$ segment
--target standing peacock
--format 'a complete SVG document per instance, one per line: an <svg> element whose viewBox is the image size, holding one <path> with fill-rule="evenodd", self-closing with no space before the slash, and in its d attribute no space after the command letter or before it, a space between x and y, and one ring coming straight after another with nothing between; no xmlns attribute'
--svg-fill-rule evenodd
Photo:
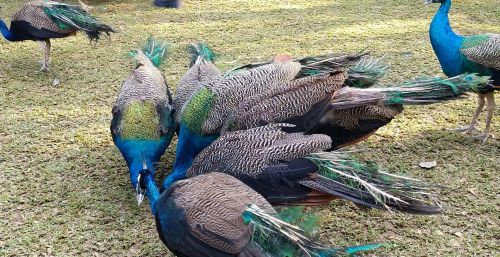
<svg viewBox="0 0 500 257"><path fill-rule="evenodd" d="M77 6L46 0L34 0L23 5L20 10L12 16L10 30L7 26L4 21L0 19L0 30L3 36L6 40L14 42L28 40L32 40L40 42L42 48L43 54L42 66L40 71L48 71L49 68L51 44L50 39L67 37L73 35L78 31L84 31L91 41L98 41L103 33L109 35L110 32L116 32L109 26L101 23L95 18L91 16L84 10Z"/></svg>
<svg viewBox="0 0 500 257"><path fill-rule="evenodd" d="M456 76L463 73L477 73L484 76L491 76L492 83L491 87L478 92L478 106L469 126L457 129L459 131L469 133L476 129L477 120L485 104L487 105L486 125L482 135L476 136L484 143L487 141L495 105L494 98L494 90L500 89L500 34L487 34L468 36L457 35L452 29L449 22L448 13L451 6L451 0L427 0L425 4L436 3L442 4L431 22L429 34L432 46L437 56L443 71L449 77Z"/></svg>
<svg viewBox="0 0 500 257"><path fill-rule="evenodd" d="M390 121L396 112L385 111L385 106L392 108L400 108L401 104L420 104L431 103L456 97L474 88L484 84L484 78L471 75L445 79L425 79L403 84L399 87L368 89L357 89L344 86L349 76L340 62L353 62L347 58L341 58L331 61L331 57L305 65L291 60L285 56L279 56L275 61L247 69L227 73L222 76L217 74L210 80L196 86L196 75L192 78L193 83L184 85L195 85L193 93L184 86L183 96L189 96L182 107L177 105L179 132L176 156L173 172L164 181L163 188L167 188L174 181L184 178L195 157L206 147L219 137L221 131L245 129L265 125L269 123L290 123L296 126L284 129L288 132L297 132L329 135L332 139L331 149L365 136L367 132L363 131L346 141L335 130L341 115L330 115L332 110L337 114L349 108L367 113L366 119L387 117L370 129L376 129ZM196 58L196 60L204 59L208 63L210 58ZM342 116L350 118L349 112ZM189 73L198 68L191 68ZM363 120L355 116L357 120Z"/></svg>
<svg viewBox="0 0 500 257"><path fill-rule="evenodd" d="M170 143L175 130L175 124L173 117L172 99L165 79L158 68L166 54L166 45L157 43L154 39L149 39L143 50L138 50L134 55L137 65L127 80L123 83L115 105L112 110L113 116L111 123L111 133L115 144L125 159L129 168L130 178L133 187L136 191L138 203L142 201L143 197L142 190L139 184L141 170L148 170L154 174L155 170L154 166L159 160Z"/></svg>
<svg viewBox="0 0 500 257"><path fill-rule="evenodd" d="M146 188L146 193L149 200L152 213L155 218L158 232L161 240L176 256L189 257L268 257L272 256L303 257L307 256L326 257L341 255L352 255L360 251L371 250L382 246L377 244L337 249L325 247L313 241L300 226L287 223L279 216L273 208L263 197L234 177L224 174L215 172L176 182L160 195L150 172L145 171L140 183Z"/></svg>
<svg viewBox="0 0 500 257"><path fill-rule="evenodd" d="M273 124L246 130L225 133L199 154L187 172L187 177L192 177L214 171L228 174L237 178L266 198L271 204L290 205L318 205L325 204L338 198L345 199L366 207L392 209L415 214L435 214L441 212L441 208L434 198L431 187L415 179L391 175L381 171L373 164L367 164L358 162L341 152L321 152L329 148L331 141L330 137L321 134L305 135L301 133L287 133L280 130L293 125L286 124Z"/></svg>

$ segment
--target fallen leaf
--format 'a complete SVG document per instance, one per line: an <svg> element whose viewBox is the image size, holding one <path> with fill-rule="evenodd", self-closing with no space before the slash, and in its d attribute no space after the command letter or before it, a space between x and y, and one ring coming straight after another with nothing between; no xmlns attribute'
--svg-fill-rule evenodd
<svg viewBox="0 0 500 257"><path fill-rule="evenodd" d="M60 80L56 78L56 79L53 80L52 85L53 86L58 86L60 84Z"/></svg>
<svg viewBox="0 0 500 257"><path fill-rule="evenodd" d="M470 193L476 197L478 197L477 193L475 192L473 188L469 188L468 191Z"/></svg>
<svg viewBox="0 0 500 257"><path fill-rule="evenodd" d="M421 168L429 169L434 168L437 164L438 163L434 160L435 161L425 162L420 162L419 165Z"/></svg>

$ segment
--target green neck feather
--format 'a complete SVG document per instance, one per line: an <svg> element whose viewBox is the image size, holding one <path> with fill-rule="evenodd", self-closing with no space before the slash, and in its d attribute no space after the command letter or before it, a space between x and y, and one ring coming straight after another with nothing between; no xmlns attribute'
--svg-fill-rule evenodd
<svg viewBox="0 0 500 257"><path fill-rule="evenodd" d="M184 124L194 132L200 134L201 134L203 125L207 119L212 107L215 98L215 94L211 92L208 88L204 87L196 92L192 97L183 111L182 118L182 123Z"/></svg>
<svg viewBox="0 0 500 257"><path fill-rule="evenodd" d="M136 101L129 104L125 109L123 114L123 118L121 124L121 134L124 139L145 140L160 140L160 133L159 129L160 123L160 119L158 115L155 107L153 103L149 102Z"/></svg>

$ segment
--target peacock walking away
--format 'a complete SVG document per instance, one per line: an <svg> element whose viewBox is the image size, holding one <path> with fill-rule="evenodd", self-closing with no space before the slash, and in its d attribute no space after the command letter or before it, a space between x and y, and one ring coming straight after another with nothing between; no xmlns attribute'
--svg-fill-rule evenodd
<svg viewBox="0 0 500 257"><path fill-rule="evenodd" d="M311 226L311 218L303 221L295 215L281 217L269 203L259 194L234 177L224 174L215 172L176 182L160 195L151 173L146 170L141 178L141 184L145 187L160 238L170 251L177 256L190 257L265 257L273 256L300 257L310 256L321 257L344 255L352 255L361 251L372 250L383 245L378 244L350 247L339 249L326 247L312 240L304 230ZM293 225L284 221L284 217L292 217L297 224Z"/></svg>
<svg viewBox="0 0 500 257"><path fill-rule="evenodd" d="M236 177L266 198L271 204L286 205L322 205L339 198L351 201L358 205L371 208L386 209L418 214L436 214L441 212L440 204L435 199L435 192L438 187L433 187L415 179L391 175L380 170L375 164L358 162L346 153L340 152L324 152L331 144L330 136L319 134L305 135L301 133L286 133L281 129L294 126L289 124L272 124L256 128L225 133L199 154L187 172L187 177L193 177L210 172L221 172Z"/></svg>
<svg viewBox="0 0 500 257"><path fill-rule="evenodd" d="M139 205L143 198L143 191L139 184L141 172L147 170L153 174L155 173L155 165L168 147L175 131L175 124L173 117L172 99L165 79L158 67L166 56L166 44L161 44L150 38L142 51L138 50L133 54L137 65L121 88L116 103L112 109L113 117L110 130L115 144L122 154L128 166L131 184L136 191L136 195Z"/></svg>
<svg viewBox="0 0 500 257"><path fill-rule="evenodd" d="M425 4L438 3L442 4L431 22L429 33L432 46L444 73L449 77L456 76L463 73L476 73L483 76L490 76L492 81L491 86L478 92L478 106L474 114L470 125L456 130L467 133L470 133L476 129L478 118L485 104L487 105L486 123L485 128L482 134L476 137L485 143L488 139L495 106L494 95L494 91L500 89L500 34L484 34L468 36L462 36L455 33L451 28L448 15L451 5L451 0L427 0Z"/></svg>
<svg viewBox="0 0 500 257"><path fill-rule="evenodd" d="M194 74L185 77L178 91L182 92L180 102L184 105L176 104L177 119L179 127L175 164L173 170L163 183L163 188L167 188L174 181L185 178L187 171L198 154L220 136L221 131L241 130L273 123L289 123L295 126L284 128L285 132L298 132L312 134L324 134L333 139L329 150L356 140L342 141L343 135L336 134L336 126L339 116L329 116L332 109L341 112L350 108L368 109L374 113L381 112L380 117L390 116L384 122L391 119L391 112L384 111L384 105L399 109L402 104L424 104L437 102L457 97L486 83L485 78L472 75L460 76L448 79L422 79L402 84L396 87L386 88L362 89L352 88L345 85L350 75L339 61L352 62L352 59L340 58L331 61L331 57L305 65L284 56L278 56L275 61L247 69L233 71L224 74L214 71L214 67L207 64L211 59L202 57L207 51L197 51L194 65L189 69L187 74ZM213 78L202 84L198 83L201 70L208 67ZM353 137L359 138L368 134L364 132ZM366 106L377 106L372 108Z"/></svg>
<svg viewBox="0 0 500 257"><path fill-rule="evenodd" d="M53 1L43 0L35 0L24 4L19 11L12 16L11 21L10 28L8 28L5 22L0 19L0 30L4 38L9 41L13 42L29 40L38 41L41 46L43 54L43 58L40 71L49 71L51 43L50 39L67 37L76 34L77 30L85 32L91 41L98 41L104 32L107 35L115 31L113 28L100 22L95 18L91 16L81 7Z"/></svg>

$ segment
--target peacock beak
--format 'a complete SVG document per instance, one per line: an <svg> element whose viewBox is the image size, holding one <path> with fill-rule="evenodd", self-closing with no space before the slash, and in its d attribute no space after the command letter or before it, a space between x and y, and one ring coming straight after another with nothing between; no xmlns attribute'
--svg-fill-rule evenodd
<svg viewBox="0 0 500 257"><path fill-rule="evenodd" d="M428 5L433 3L433 0L426 0L424 3L424 5Z"/></svg>
<svg viewBox="0 0 500 257"><path fill-rule="evenodd" d="M135 187L136 193L136 198L138 206L140 206L144 199L144 196L143 191L140 185L141 174L139 174L137 178L138 183L137 184L136 189Z"/></svg>

